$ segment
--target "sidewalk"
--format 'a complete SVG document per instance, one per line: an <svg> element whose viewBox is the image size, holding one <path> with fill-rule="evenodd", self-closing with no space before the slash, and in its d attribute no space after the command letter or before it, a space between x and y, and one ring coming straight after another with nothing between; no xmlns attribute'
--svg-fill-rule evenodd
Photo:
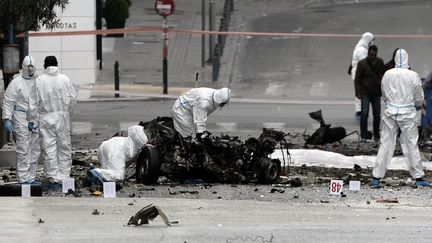
<svg viewBox="0 0 432 243"><path fill-rule="evenodd" d="M202 47L201 42L201 35L180 34L168 33L169 38L168 49L168 94L163 95L162 74L162 33L133 33L120 38L103 37L103 69L98 72L98 76L94 85L89 87L80 87L79 100L93 100L114 98L114 67L115 61L119 61L120 81L120 98L166 97L171 98L177 97L188 90L195 87L195 74L199 71L199 78L198 87L204 87L219 88L227 86L229 81L227 77L231 71L226 69L232 67L234 51L228 51L235 46L233 38L228 38L226 43L227 49L222 59L219 81L211 82L212 65L207 63L201 68ZM168 17L168 28L185 29L194 29L198 30L202 29L201 10L201 1L177 0L174 14ZM154 7L154 2L133 0L130 10L130 15L125 27L162 26L162 17L156 14ZM223 1L216 1L215 7L216 11L216 27L218 28L223 7ZM205 36L205 60L209 59L209 38ZM208 26L208 4L205 18L206 26ZM235 20L234 16L231 23Z"/></svg>

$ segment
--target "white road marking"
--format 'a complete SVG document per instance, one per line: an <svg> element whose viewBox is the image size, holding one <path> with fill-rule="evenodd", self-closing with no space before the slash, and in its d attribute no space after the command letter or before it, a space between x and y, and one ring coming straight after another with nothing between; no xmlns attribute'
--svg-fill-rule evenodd
<svg viewBox="0 0 432 243"><path fill-rule="evenodd" d="M329 86L327 83L319 82L314 82L311 88L310 92L310 96L326 96L328 94Z"/></svg>
<svg viewBox="0 0 432 243"><path fill-rule="evenodd" d="M300 27L295 30L292 31L295 33L301 33L303 29L303 27Z"/></svg>
<svg viewBox="0 0 432 243"><path fill-rule="evenodd" d="M263 122L263 127L266 128L268 128L279 129L279 130L284 128L285 124L285 123L269 122L265 122L264 124Z"/></svg>
<svg viewBox="0 0 432 243"><path fill-rule="evenodd" d="M92 129L92 123L90 122L81 122L73 121L75 122L71 122L71 134L74 135L87 134L91 133Z"/></svg>
<svg viewBox="0 0 432 243"><path fill-rule="evenodd" d="M271 84L270 82L265 92L266 95L272 95L277 94L275 93L282 91L285 86L285 84L283 83L276 82L272 82Z"/></svg>
<svg viewBox="0 0 432 243"><path fill-rule="evenodd" d="M233 122L219 122L215 124L224 131L236 131L237 129L237 123Z"/></svg>

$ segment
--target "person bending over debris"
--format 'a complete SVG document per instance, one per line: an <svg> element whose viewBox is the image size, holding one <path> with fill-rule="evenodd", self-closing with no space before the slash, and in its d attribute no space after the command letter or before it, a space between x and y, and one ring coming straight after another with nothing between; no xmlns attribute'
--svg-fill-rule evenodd
<svg viewBox="0 0 432 243"><path fill-rule="evenodd" d="M173 118L175 130L183 137L192 136L195 132L197 139L201 139L209 135L206 128L206 123L207 117L217 109L226 105L229 101L231 92L229 88L222 88L217 90L210 88L200 87L202 88L195 88L190 90L185 94L179 97L176 101L171 111L171 114Z"/></svg>
<svg viewBox="0 0 432 243"><path fill-rule="evenodd" d="M97 154L99 162L101 163L101 168L96 168L89 171L90 175L89 176L91 182L96 184L108 181L120 181L124 179L126 162L134 160L143 146L149 141L142 126L135 125L128 128L128 137L114 137L104 142L99 146ZM96 177L99 181L95 181Z"/></svg>
<svg viewBox="0 0 432 243"><path fill-rule="evenodd" d="M404 49L400 49L396 52L395 59L395 68L387 71L382 80L382 95L385 102L386 106L382 119L382 130L381 143L373 170L373 178L371 182L371 186L377 188L380 186L380 179L384 177L389 163L394 153L396 138L399 128L401 131L400 140L403 153L407 162L407 166L412 177L416 180L415 184L418 186L430 186L429 182L423 179L424 173L417 144L418 136L418 131L416 122L417 110L421 109L423 98L423 93L419 75L415 72L408 69L408 54Z"/></svg>

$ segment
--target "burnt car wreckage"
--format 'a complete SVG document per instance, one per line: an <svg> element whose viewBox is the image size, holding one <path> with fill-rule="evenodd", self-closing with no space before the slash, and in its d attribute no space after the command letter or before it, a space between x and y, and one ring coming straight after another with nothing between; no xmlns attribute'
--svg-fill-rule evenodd
<svg viewBox="0 0 432 243"><path fill-rule="evenodd" d="M172 118L168 117L159 117L151 121L139 123L145 130L150 142L140 152L136 161L136 171L135 175L136 181L145 184L156 184L160 175L166 176L168 179L182 181L189 179L199 179L206 182L237 183L247 182L270 183L276 182L281 174L283 168L289 169L289 161L288 144L285 138L287 134L271 129L264 129L259 138L250 138L245 141L227 135L217 136L210 136L200 141L194 139L190 137L182 138L174 129ZM283 158L283 163L278 159L272 159L268 157L277 149L286 148L286 154Z"/></svg>
<svg viewBox="0 0 432 243"><path fill-rule="evenodd" d="M159 176L164 176L171 180L184 181L191 179L199 179L206 182L235 183L254 182L266 184L277 182L281 174L288 174L290 162L289 144L285 138L291 135L272 129L263 128L261 135L257 138L251 137L244 141L236 137L227 135L217 136L209 136L200 141L189 137L183 138L174 130L172 117L159 117L151 121L139 123L145 130L150 142L140 152L136 160L135 169L135 177L137 182L145 184L157 184ZM320 122L320 127L310 136L303 135L305 139L305 145L321 145L340 141L344 138L357 131L347 134L343 127L333 127L325 123L320 110L308 114L313 119ZM269 158L276 149L282 149L282 160Z"/></svg>

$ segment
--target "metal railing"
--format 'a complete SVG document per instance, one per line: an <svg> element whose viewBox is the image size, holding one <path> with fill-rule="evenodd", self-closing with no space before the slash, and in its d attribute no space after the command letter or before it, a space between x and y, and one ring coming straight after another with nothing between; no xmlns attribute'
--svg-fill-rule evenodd
<svg viewBox="0 0 432 243"><path fill-rule="evenodd" d="M219 76L220 66L220 58L223 56L225 44L227 36L225 35L218 35L217 38L217 42L214 47L212 60L213 64L212 69L212 81L217 81ZM225 0L224 5L222 17L220 20L220 24L219 29L220 32L224 32L228 31L231 17L231 14L234 9L234 0Z"/></svg>

